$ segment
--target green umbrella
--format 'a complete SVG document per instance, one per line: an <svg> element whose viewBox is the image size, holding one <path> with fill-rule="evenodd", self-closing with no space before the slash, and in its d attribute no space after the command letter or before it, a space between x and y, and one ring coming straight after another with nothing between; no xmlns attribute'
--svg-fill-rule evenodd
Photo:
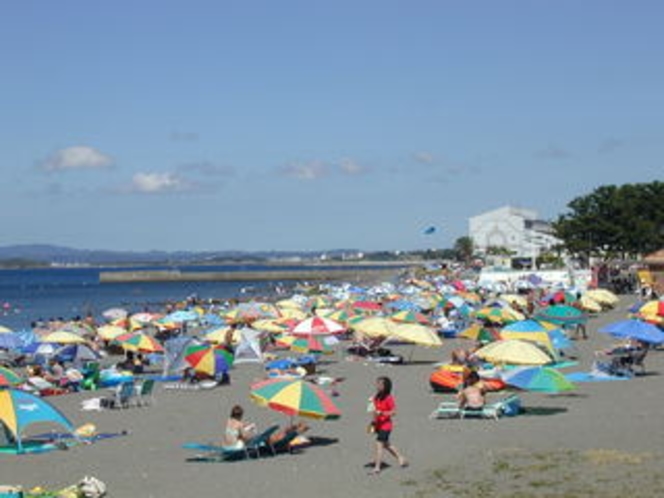
<svg viewBox="0 0 664 498"><path fill-rule="evenodd" d="M585 323L587 321L587 317L583 311L573 307L565 305L553 305L540 310L535 316L536 319L560 325L573 325Z"/></svg>

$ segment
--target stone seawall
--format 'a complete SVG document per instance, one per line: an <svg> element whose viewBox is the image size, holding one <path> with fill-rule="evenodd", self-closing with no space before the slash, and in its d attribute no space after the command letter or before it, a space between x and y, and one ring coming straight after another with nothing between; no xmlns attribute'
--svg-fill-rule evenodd
<svg viewBox="0 0 664 498"><path fill-rule="evenodd" d="M100 283L156 282L237 281L358 281L374 280L378 281L390 280L403 270L403 268L356 268L352 269L324 270L309 269L299 270L249 271L218 272L200 271L192 271L182 272L178 270L135 271L124 271L100 272Z"/></svg>

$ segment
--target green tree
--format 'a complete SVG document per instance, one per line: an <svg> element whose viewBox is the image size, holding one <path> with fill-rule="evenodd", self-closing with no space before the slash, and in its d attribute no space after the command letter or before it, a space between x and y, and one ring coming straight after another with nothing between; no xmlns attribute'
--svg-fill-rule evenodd
<svg viewBox="0 0 664 498"><path fill-rule="evenodd" d="M468 263L472 259L475 250L474 245L473 239L467 236L463 236L456 239L453 248L457 259L464 262Z"/></svg>
<svg viewBox="0 0 664 498"><path fill-rule="evenodd" d="M563 242L566 249L574 254L587 256L618 257L636 256L655 251L664 247L664 183L660 182L653 183L600 186L589 194L574 199L567 206L569 211L561 215L554 223L556 234Z"/></svg>

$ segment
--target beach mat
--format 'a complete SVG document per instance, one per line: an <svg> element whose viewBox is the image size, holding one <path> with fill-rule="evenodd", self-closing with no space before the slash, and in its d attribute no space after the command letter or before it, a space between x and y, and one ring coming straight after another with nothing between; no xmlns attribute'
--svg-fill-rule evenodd
<svg viewBox="0 0 664 498"><path fill-rule="evenodd" d="M574 372L564 375L569 381L578 383L589 382L621 381L625 380L629 380L629 377L619 376L614 376L606 374L600 373L600 374L589 372Z"/></svg>

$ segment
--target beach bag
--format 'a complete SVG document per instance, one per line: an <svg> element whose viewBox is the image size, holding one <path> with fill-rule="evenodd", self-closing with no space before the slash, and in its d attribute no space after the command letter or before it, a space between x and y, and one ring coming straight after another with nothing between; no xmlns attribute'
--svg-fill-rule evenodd
<svg viewBox="0 0 664 498"><path fill-rule="evenodd" d="M106 495L107 489L106 485L100 480L94 477L90 476L86 476L79 482L78 487L80 495L85 498L100 498Z"/></svg>

